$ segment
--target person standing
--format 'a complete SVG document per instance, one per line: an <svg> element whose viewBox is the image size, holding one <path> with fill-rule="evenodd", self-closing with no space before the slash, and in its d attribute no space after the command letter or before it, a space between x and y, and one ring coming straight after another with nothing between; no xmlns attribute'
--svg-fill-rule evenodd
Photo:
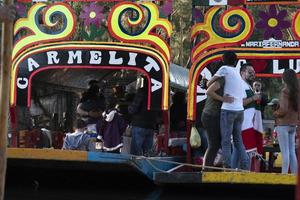
<svg viewBox="0 0 300 200"><path fill-rule="evenodd" d="M154 131L156 127L157 123L157 116L158 116L156 111L152 111L147 109L148 85L148 80L146 76L142 76L142 86L138 89L132 104L128 106L128 112L132 115L132 119L131 123L132 127L131 131L132 135L131 148L131 154L138 155L149 155L151 148L152 150L154 135Z"/></svg>
<svg viewBox="0 0 300 200"><path fill-rule="evenodd" d="M266 94L262 92L262 82L258 80L255 80L253 83L253 89L255 94L259 94L261 97L261 99L259 100L257 104L259 105L259 110L261 111L262 119L264 119L264 113L265 105L266 107L269 101L268 98Z"/></svg>
<svg viewBox="0 0 300 200"><path fill-rule="evenodd" d="M98 81L94 80L90 80L92 81L89 81L89 87L87 91L83 93L79 103L77 107L77 112L81 117L81 119L85 121L87 125L88 133L92 136L96 136L97 134L96 125L99 120L101 120L101 115L105 108L105 101L104 96L100 93L100 89L98 85Z"/></svg>
<svg viewBox="0 0 300 200"><path fill-rule="evenodd" d="M282 78L284 86L280 93L279 104L279 108L274 113L275 118L276 116L277 121L277 125L276 130L278 135L278 139L279 145L282 155L282 173L287 174L290 166L291 174L296 174L298 168L297 163L297 159L295 149L295 142L296 128L298 121L298 112L299 104L298 100L299 96L299 87L297 77L293 69L288 69L284 71Z"/></svg>
<svg viewBox="0 0 300 200"><path fill-rule="evenodd" d="M117 100L115 97L111 96L106 98L106 108L102 115L103 118L102 122L97 124L97 129L98 137L99 135L101 140L102 138L104 143L103 146L103 150L107 152L114 153L120 153L120 150L122 146L123 148L122 136L126 129L127 125L121 114L116 108Z"/></svg>
<svg viewBox="0 0 300 200"><path fill-rule="evenodd" d="M223 163L225 168L231 168L231 136L233 137L233 141L234 145L237 150L240 157L241 169L249 169L248 159L242 139L241 134L241 128L244 116L243 111L243 97L244 91L242 86L243 82L239 72L235 67L237 60L237 55L233 52L226 52L223 56L223 61L224 65L220 68L208 83L208 87L219 78L223 76L225 80L224 91L224 96L233 100L229 102L223 102L221 109L221 141L223 157Z"/></svg>
<svg viewBox="0 0 300 200"><path fill-rule="evenodd" d="M223 92L225 83L224 77L221 77L208 87L206 93L207 97L203 111L201 116L201 120L204 127L206 131L208 143L208 147L206 151L204 156L203 169L205 171L211 171L209 167L213 166L215 158L216 158L218 151L221 147L221 143L220 122L220 114L221 110L222 102L228 102L229 104L233 100L227 96L223 96ZM218 66L215 67L213 74L219 69L222 64L221 61Z"/></svg>
<svg viewBox="0 0 300 200"><path fill-rule="evenodd" d="M258 169L254 168L256 164L253 158L257 153L262 154L261 149L262 151L262 125L261 112L256 112L256 108L261 99L261 94L255 94L255 91L252 89L251 84L255 78L255 72L253 66L249 63L245 63L241 65L240 72L241 76L243 80L244 96L243 100L244 112L244 119L242 125L242 137L245 148L249 158L249 165L252 170L256 171ZM240 165L239 161L239 157L237 154L237 150L234 146L233 150L232 159L231 163L233 168L238 168ZM256 131L254 127L259 127L260 132ZM253 164L252 162L253 159Z"/></svg>

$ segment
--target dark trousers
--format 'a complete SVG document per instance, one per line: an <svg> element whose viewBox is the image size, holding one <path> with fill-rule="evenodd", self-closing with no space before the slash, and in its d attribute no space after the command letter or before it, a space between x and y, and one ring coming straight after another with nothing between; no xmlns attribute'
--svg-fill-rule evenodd
<svg viewBox="0 0 300 200"><path fill-rule="evenodd" d="M208 147L204 156L204 161L203 165L206 166L213 166L214 161L216 157L218 151L221 147L221 142L220 123L220 116L218 115L214 116L203 112L201 118L202 123L206 131L208 143Z"/></svg>

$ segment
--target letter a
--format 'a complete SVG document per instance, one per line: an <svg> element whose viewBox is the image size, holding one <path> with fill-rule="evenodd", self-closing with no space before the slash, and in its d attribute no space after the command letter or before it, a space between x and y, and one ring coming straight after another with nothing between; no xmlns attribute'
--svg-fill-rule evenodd
<svg viewBox="0 0 300 200"><path fill-rule="evenodd" d="M33 71L33 67L38 68L39 68L39 64L34 60L32 58L28 58L28 68L29 72Z"/></svg>
<svg viewBox="0 0 300 200"><path fill-rule="evenodd" d="M152 78L151 77L151 82L153 85L151 87L151 92L153 92L161 88L162 87L162 83Z"/></svg>

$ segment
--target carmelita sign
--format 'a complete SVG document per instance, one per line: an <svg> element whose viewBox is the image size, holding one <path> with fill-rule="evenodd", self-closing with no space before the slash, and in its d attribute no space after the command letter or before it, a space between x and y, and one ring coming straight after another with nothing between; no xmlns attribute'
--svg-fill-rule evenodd
<svg viewBox="0 0 300 200"><path fill-rule="evenodd" d="M30 106L30 83L33 76L41 71L52 69L72 68L75 69L107 69L118 70L123 69L140 71L148 77L150 84L150 93L152 101L149 108L158 108L161 104L161 95L166 90L164 87L168 77L165 77L167 72L164 66L165 62L147 49L137 50L136 48L128 46L126 50L121 46L113 46L115 49L106 46L105 48L100 45L91 46L87 48L82 45L81 47L75 46L71 48L58 47L54 49L46 48L42 50L26 55L18 61L15 70L14 68L15 74L13 80L15 84L17 105ZM123 49L117 49L117 47L122 48Z"/></svg>

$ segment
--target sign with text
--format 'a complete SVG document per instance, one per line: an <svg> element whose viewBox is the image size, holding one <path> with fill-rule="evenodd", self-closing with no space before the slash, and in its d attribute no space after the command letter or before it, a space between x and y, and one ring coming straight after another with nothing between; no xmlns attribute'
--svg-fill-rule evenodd
<svg viewBox="0 0 300 200"><path fill-rule="evenodd" d="M245 0L245 4L255 5L256 4L295 4L300 3L300 0Z"/></svg>
<svg viewBox="0 0 300 200"><path fill-rule="evenodd" d="M167 102L163 101L162 97L168 94L168 80L166 63L161 59L160 55L148 48L143 48L129 45L101 43L91 43L83 42L74 44L70 42L65 42L54 45L50 47L41 45L20 58L17 62L13 64L14 68L14 75L12 78L13 87L12 88L13 94L12 105L30 106L31 82L33 76L39 72L50 69L62 69L66 68L73 69L105 69L118 70L123 69L139 71L145 75L149 80L148 103L148 109L155 110L167 109Z"/></svg>

